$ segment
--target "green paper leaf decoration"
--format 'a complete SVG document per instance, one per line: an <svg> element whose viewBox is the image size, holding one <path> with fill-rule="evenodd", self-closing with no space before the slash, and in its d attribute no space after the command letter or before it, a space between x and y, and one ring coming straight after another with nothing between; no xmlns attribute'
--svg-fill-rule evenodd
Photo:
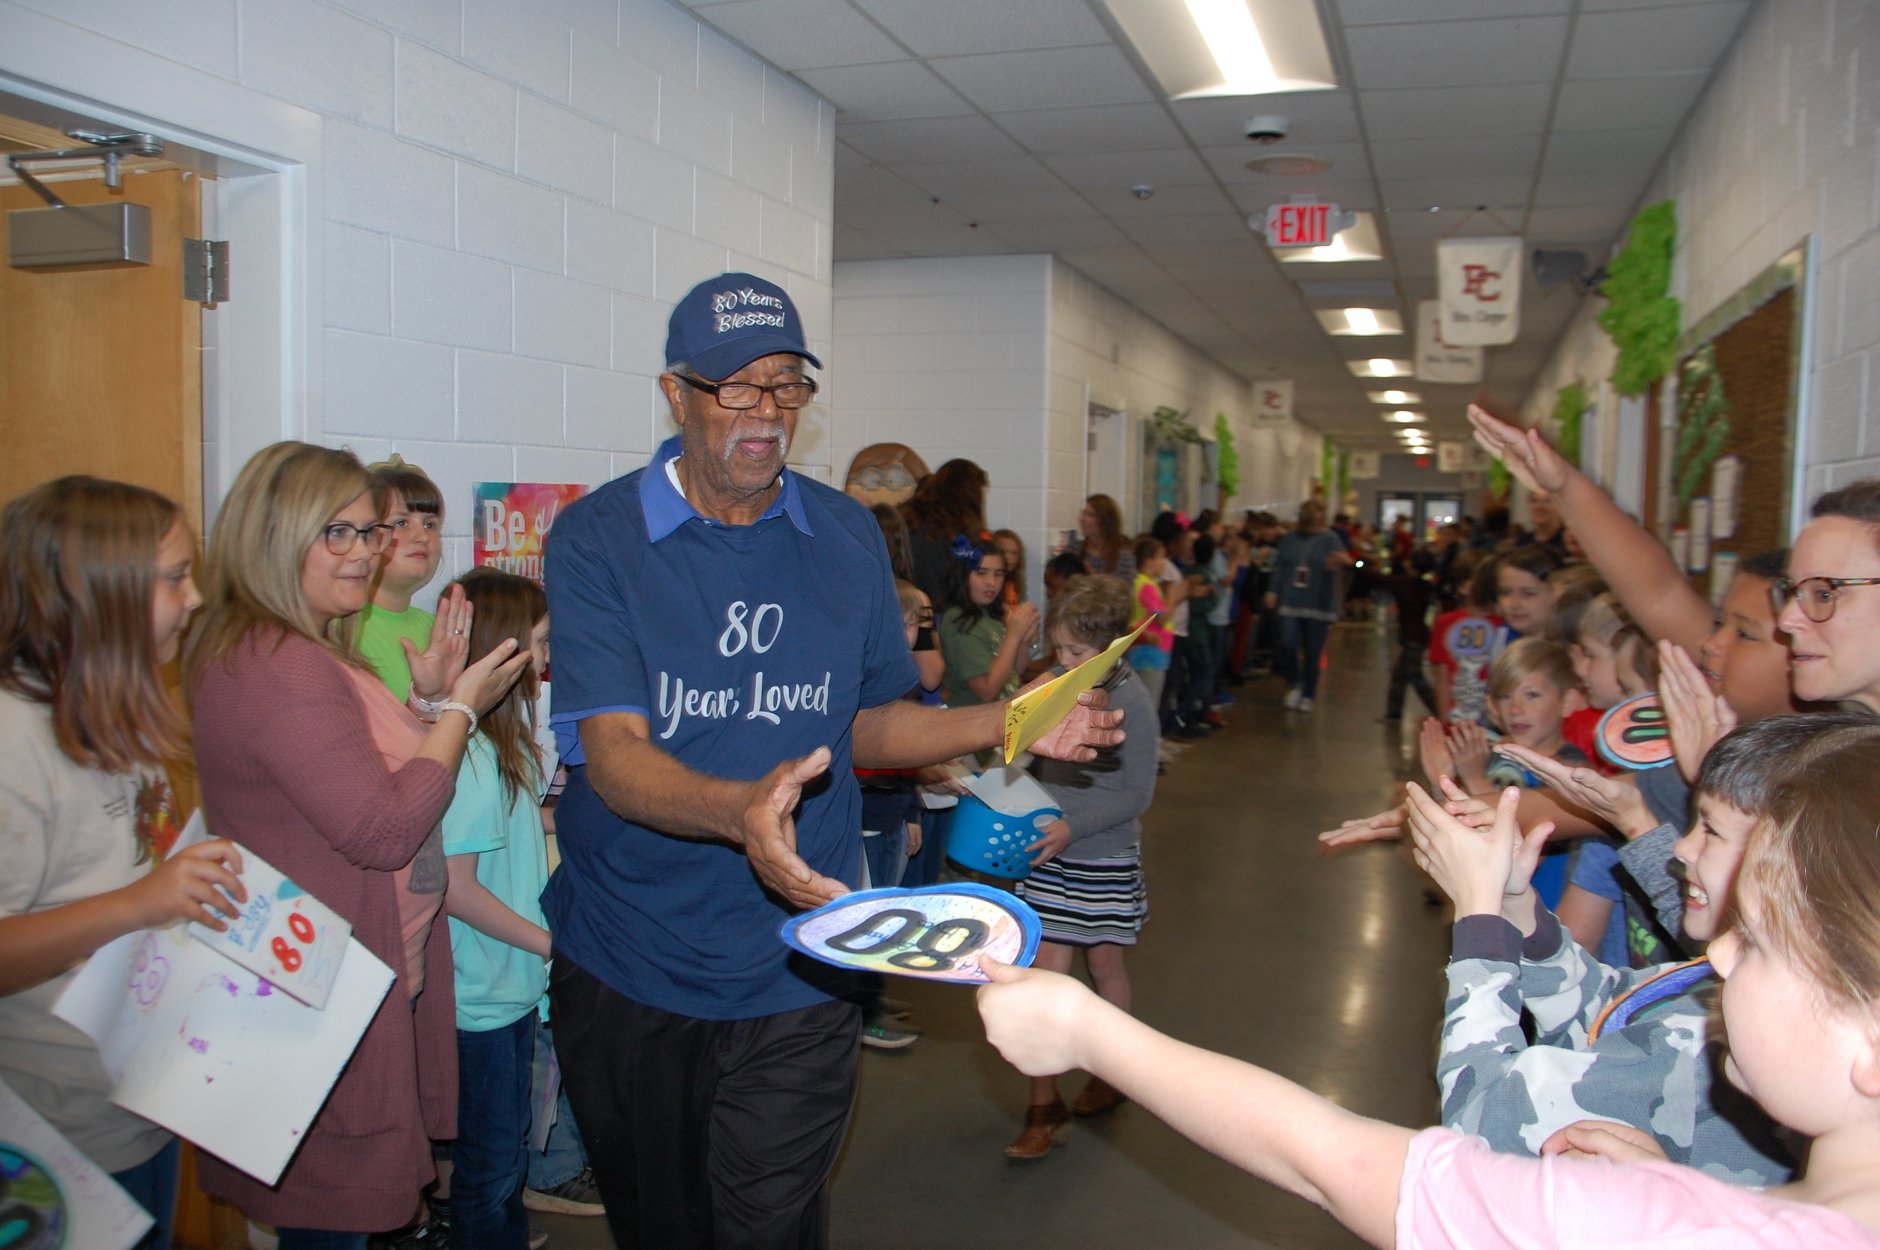
<svg viewBox="0 0 1880 1250"><path fill-rule="evenodd" d="M1698 493L1707 472L1717 458L1731 430L1728 399L1715 359L1714 344L1706 344L1685 361L1679 379L1679 425L1672 461L1677 499L1682 511Z"/></svg>
<svg viewBox="0 0 1880 1250"><path fill-rule="evenodd" d="M1559 389L1552 415L1558 434L1557 446L1560 453L1570 464L1579 465L1581 456L1583 416L1586 403L1585 387L1578 380Z"/></svg>
<svg viewBox="0 0 1880 1250"><path fill-rule="evenodd" d="M1220 493L1223 504L1236 493L1240 481L1237 451L1235 447L1232 429L1224 413L1218 411L1215 422L1215 431L1218 448L1217 463Z"/></svg>
<svg viewBox="0 0 1880 1250"><path fill-rule="evenodd" d="M1680 301L1669 296L1676 232L1675 202L1666 201L1643 210L1632 223L1625 248L1610 262L1602 292L1608 304L1596 317L1619 351L1611 382L1620 395L1637 396L1671 368L1681 319Z"/></svg>

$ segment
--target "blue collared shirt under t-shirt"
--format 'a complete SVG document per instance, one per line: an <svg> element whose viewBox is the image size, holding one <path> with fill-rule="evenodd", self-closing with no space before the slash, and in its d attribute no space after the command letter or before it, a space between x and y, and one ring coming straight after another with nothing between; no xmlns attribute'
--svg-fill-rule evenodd
<svg viewBox="0 0 1880 1250"><path fill-rule="evenodd" d="M826 1001L831 983L788 955L777 929L794 911L764 893L739 847L674 837L620 819L595 795L574 739L582 719L609 711L645 716L653 743L693 770L716 777L754 781L778 764L827 745L833 753L824 784L808 787L796 816L797 850L814 871L854 884L861 868L860 799L851 771L851 725L858 711L900 699L917 682L880 528L866 509L836 491L784 470L777 499L756 523L739 527L704 518L687 503L669 466L682 450L676 437L662 445L649 466L603 486L561 513L547 543L546 580L556 640L554 723L571 776L556 813L563 862L542 898L557 950L621 994L661 1010L707 1019L749 1019Z"/></svg>

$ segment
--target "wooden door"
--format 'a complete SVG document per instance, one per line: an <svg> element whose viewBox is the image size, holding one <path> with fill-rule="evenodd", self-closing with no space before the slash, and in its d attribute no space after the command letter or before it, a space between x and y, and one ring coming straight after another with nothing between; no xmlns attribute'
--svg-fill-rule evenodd
<svg viewBox="0 0 1880 1250"><path fill-rule="evenodd" d="M182 296L182 239L199 235L201 183L193 173L173 168L125 174L120 190L107 189L99 178L52 183L58 195L73 205L125 200L150 208L153 246L149 265L21 270L5 265L6 215L0 213L0 448L0 500L59 475L83 473L145 485L179 502L199 535L202 522L201 307ZM46 209L29 187L0 187L0 210Z"/></svg>

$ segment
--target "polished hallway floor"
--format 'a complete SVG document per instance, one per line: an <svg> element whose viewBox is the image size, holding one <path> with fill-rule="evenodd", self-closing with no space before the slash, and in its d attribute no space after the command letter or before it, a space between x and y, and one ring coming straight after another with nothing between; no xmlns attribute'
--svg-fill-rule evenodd
<svg viewBox="0 0 1880 1250"><path fill-rule="evenodd" d="M1390 645L1371 625L1346 625L1333 631L1317 709L1309 715L1284 712L1277 678L1254 679L1241 689L1227 729L1194 746L1170 766L1146 821L1145 852L1152 916L1130 961L1138 1015L1182 1039L1261 1063L1361 1113L1419 1126L1436 1117L1432 1067L1447 939L1445 920L1391 846L1368 848L1334 859L1320 855L1313 834L1342 818L1379 810L1407 771L1403 730L1374 722L1384 704ZM1183 1140L1137 1106L1075 1125L1066 1145L1033 1164L1008 1161L1001 1151L1018 1131L1026 1085L985 1043L969 990L902 979L889 991L912 1002L922 1039L903 1052L864 1051L859 1101L833 1189L832 1245L838 1250L893 1248L1208 1250L1230 1247L1344 1248L1360 1243L1310 1205L1258 1182ZM550 1250L586 1250L608 1244L603 1221L534 1217L551 1232ZM1063 1081L1067 1100L1081 1088L1081 1073Z"/></svg>

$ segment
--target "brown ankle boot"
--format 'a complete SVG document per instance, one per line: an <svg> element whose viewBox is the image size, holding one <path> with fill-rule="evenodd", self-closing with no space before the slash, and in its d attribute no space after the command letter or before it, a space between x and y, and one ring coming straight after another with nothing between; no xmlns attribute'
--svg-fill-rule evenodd
<svg viewBox="0 0 1880 1250"><path fill-rule="evenodd" d="M1071 1116L1063 1101L1059 1099L1049 1104L1028 1106L1024 1128L1016 1140L1004 1149L1008 1158L1031 1160L1041 1158L1048 1154L1054 1145L1061 1144L1070 1126Z"/></svg>
<svg viewBox="0 0 1880 1250"><path fill-rule="evenodd" d="M1072 1104L1072 1110L1077 1117L1093 1117L1109 1112L1126 1100L1125 1095L1098 1077L1092 1076Z"/></svg>

